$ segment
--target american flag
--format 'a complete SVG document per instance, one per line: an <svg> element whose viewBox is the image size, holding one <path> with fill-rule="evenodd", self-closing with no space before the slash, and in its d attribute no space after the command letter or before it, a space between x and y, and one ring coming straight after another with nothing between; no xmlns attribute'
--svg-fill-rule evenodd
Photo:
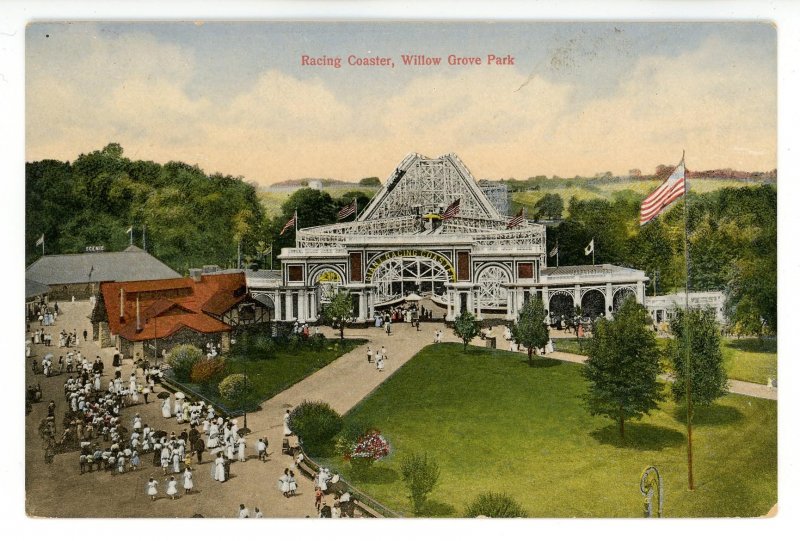
<svg viewBox="0 0 800 541"><path fill-rule="evenodd" d="M523 222L525 218L524 215L525 208L523 206L514 217L510 219L507 223L507 228L512 228L520 226Z"/></svg>
<svg viewBox="0 0 800 541"><path fill-rule="evenodd" d="M346 206L339 210L337 214L337 220L341 220L347 217L356 213L357 207L357 201L355 198L352 203Z"/></svg>
<svg viewBox="0 0 800 541"><path fill-rule="evenodd" d="M282 235L288 230L293 227L294 227L297 222L297 211L295 211L295 212L290 220L288 220L281 230L280 235Z"/></svg>
<svg viewBox="0 0 800 541"><path fill-rule="evenodd" d="M661 185L642 202L640 212L640 225L643 225L656 217L671 203L683 195L686 191L686 179L684 159L682 160L667 180Z"/></svg>
<svg viewBox="0 0 800 541"><path fill-rule="evenodd" d="M460 198L459 198L449 205L443 214L442 217L443 220L450 219L458 215L460 211Z"/></svg>

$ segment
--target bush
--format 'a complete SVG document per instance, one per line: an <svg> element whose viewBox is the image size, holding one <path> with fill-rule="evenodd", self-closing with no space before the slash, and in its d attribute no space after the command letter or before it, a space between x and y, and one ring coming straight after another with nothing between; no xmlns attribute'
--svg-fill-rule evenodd
<svg viewBox="0 0 800 541"><path fill-rule="evenodd" d="M467 506L466 513L466 517L474 517L483 516L493 518L523 518L527 517L527 513L518 502L508 495L504 493L485 492L480 494Z"/></svg>
<svg viewBox="0 0 800 541"><path fill-rule="evenodd" d="M288 421L289 428L301 439L306 451L312 454L318 454L333 438L342 429L343 423L341 416L326 403L319 401L304 401L291 412Z"/></svg>
<svg viewBox="0 0 800 541"><path fill-rule="evenodd" d="M302 339L300 335L294 333L288 338L287 342L289 349L295 351L302 346Z"/></svg>
<svg viewBox="0 0 800 541"><path fill-rule="evenodd" d="M216 358L208 359L204 359L198 362L192 367L191 374L191 382L203 385L207 385L216 377L223 373L225 368L225 359L218 357Z"/></svg>
<svg viewBox="0 0 800 541"><path fill-rule="evenodd" d="M225 400L236 405L243 398L247 390L247 380L245 374L231 374L222 380L219 385L218 388L220 396Z"/></svg>
<svg viewBox="0 0 800 541"><path fill-rule="evenodd" d="M255 338L253 341L254 342L253 347L254 352L263 357L270 357L275 354L276 349L276 345L274 341L268 336L261 335Z"/></svg>
<svg viewBox="0 0 800 541"><path fill-rule="evenodd" d="M181 382L188 382L194 365L204 358L203 354L200 349L192 345L180 345L171 349L167 356L166 361L170 366L176 379Z"/></svg>
<svg viewBox="0 0 800 541"><path fill-rule="evenodd" d="M415 514L420 514L428 495L434 488L438 481L440 472L438 464L434 458L428 456L427 453L413 453L404 457L401 463L401 473L404 482L409 491L409 498L413 506Z"/></svg>
<svg viewBox="0 0 800 541"><path fill-rule="evenodd" d="M319 333L320 334L315 334L310 337L309 342L310 347L315 351L319 351L325 348L327 341L323 334Z"/></svg>

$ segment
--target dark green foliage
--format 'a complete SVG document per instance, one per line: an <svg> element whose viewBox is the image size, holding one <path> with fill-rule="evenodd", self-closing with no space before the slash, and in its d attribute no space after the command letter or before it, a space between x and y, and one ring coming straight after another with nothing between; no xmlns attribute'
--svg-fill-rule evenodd
<svg viewBox="0 0 800 541"><path fill-rule="evenodd" d="M685 398L687 380L691 379L692 401L699 405L709 405L715 400L725 395L727 390L727 376L722 357L720 333L713 310L689 310L688 319L685 310L678 310L669 325L674 336L669 347L670 359L673 367L675 380L672 386L672 394L677 403ZM690 364L687 366L686 347L686 338L687 318L690 338Z"/></svg>
<svg viewBox="0 0 800 541"><path fill-rule="evenodd" d="M483 492L478 495L468 506L466 510L466 517L475 518L473 517L483 516L491 518L526 518L527 514L520 504L511 497L505 493Z"/></svg>
<svg viewBox="0 0 800 541"><path fill-rule="evenodd" d="M89 245L104 245L107 251L122 250L130 243L126 230L133 224L135 244L142 246L142 228L146 225L147 250L180 273L204 264L234 265L239 238L244 253L251 252L263 229L263 212L254 186L238 178L216 174L208 175L195 166L172 161L164 165L125 158L120 144L111 143L102 150L79 156L73 163L48 160L26 164L26 260L29 264L41 255L41 248L35 246L36 239L44 232L46 253L78 253Z"/></svg>
<svg viewBox="0 0 800 541"><path fill-rule="evenodd" d="M334 437L341 431L343 424L341 416L326 403L318 401L304 401L291 411L289 419L289 428L298 435L307 451L313 455L317 454L329 444Z"/></svg>
<svg viewBox="0 0 800 541"><path fill-rule="evenodd" d="M363 178L359 181L359 186L376 187L381 187L381 183L379 177L369 177Z"/></svg>
<svg viewBox="0 0 800 541"><path fill-rule="evenodd" d="M466 348L470 341L478 335L480 331L480 326L475 317L476 316L470 312L466 311L457 316L454 322L454 332L458 337L462 339L464 346L464 352Z"/></svg>
<svg viewBox="0 0 800 541"><path fill-rule="evenodd" d="M403 481L409 493L409 498L412 504L415 514L419 514L422 510L429 494L433 491L438 481L440 474L440 469L437 461L426 453L412 453L403 457L400 464L400 468Z"/></svg>
<svg viewBox="0 0 800 541"><path fill-rule="evenodd" d="M646 309L637 303L633 297L627 297L612 320L599 319L589 346L589 357L582 371L588 383L588 393L584 396L588 410L593 415L602 415L616 421L619 425L620 435L624 440L624 421L630 419L638 419L656 407L661 398L661 385L657 380L659 372L659 350Z"/></svg>
<svg viewBox="0 0 800 541"><path fill-rule="evenodd" d="M219 384L218 388L220 396L229 403L239 406L247 394L248 386L247 378L245 374L231 374L224 378Z"/></svg>
<svg viewBox="0 0 800 541"><path fill-rule="evenodd" d="M564 208L563 198L558 194L553 194L547 193L534 205L537 217L542 218L561 218Z"/></svg>
<svg viewBox="0 0 800 541"><path fill-rule="evenodd" d="M519 314L517 322L511 324L510 328L513 340L526 348L529 362L532 362L532 354L533 348L544 348L549 339L549 328L544 322L546 317L545 310L542 300L538 297L533 297L530 301L525 303Z"/></svg>
<svg viewBox="0 0 800 541"><path fill-rule="evenodd" d="M189 382L193 367L204 357L200 349L192 345L180 345L173 348L168 354L166 358L166 362L171 368L176 379L181 382Z"/></svg>

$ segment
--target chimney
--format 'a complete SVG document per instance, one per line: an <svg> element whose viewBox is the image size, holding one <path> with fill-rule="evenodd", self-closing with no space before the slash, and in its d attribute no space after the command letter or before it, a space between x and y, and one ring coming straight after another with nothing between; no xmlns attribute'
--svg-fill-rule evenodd
<svg viewBox="0 0 800 541"><path fill-rule="evenodd" d="M139 333L142 329L141 322L140 305L139 300L139 296L137 293L136 302L136 329Z"/></svg>
<svg viewBox="0 0 800 541"><path fill-rule="evenodd" d="M189 274L191 278L194 282L201 282L202 278L202 269L195 268L193 269L189 269Z"/></svg>
<svg viewBox="0 0 800 541"><path fill-rule="evenodd" d="M124 301L125 303L124 289L120 287L120 298L119 302L120 308L120 320L124 320Z"/></svg>

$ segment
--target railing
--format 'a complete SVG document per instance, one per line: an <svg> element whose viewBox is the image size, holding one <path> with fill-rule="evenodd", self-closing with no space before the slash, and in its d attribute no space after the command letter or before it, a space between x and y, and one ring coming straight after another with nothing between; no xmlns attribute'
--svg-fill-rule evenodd
<svg viewBox="0 0 800 541"><path fill-rule="evenodd" d="M344 492L349 492L351 496L351 501L355 501L354 505L371 516L377 516L385 518L401 518L403 515L387 507L373 499L372 497L356 488L349 482L345 480L343 476L339 473L339 481L336 485L341 485L345 488ZM298 447L304 458L302 462L314 473L317 473L321 468L319 464L309 457L298 440Z"/></svg>
<svg viewBox="0 0 800 541"><path fill-rule="evenodd" d="M226 417L232 418L244 415L244 410L231 410L221 404L216 400L208 397L199 392L180 383L169 377L165 376L161 378L162 384L161 382L162 387L166 387L179 390L188 396L191 396L199 399L213 406L215 410L223 412Z"/></svg>

